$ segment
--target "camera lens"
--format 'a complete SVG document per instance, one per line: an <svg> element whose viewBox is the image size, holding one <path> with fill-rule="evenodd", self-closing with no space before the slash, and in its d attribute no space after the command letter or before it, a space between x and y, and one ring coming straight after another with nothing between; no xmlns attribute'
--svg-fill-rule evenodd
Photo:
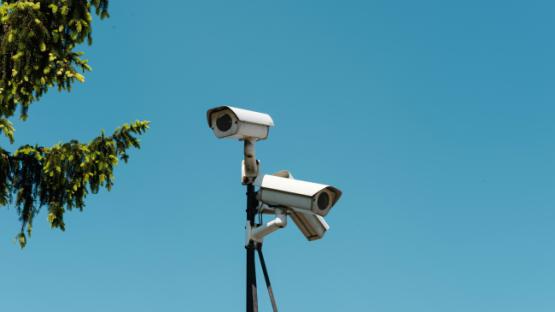
<svg viewBox="0 0 555 312"><path fill-rule="evenodd" d="M216 123L217 127L220 131L225 132L229 130L232 126L232 119L229 114L225 114L217 119Z"/></svg>
<svg viewBox="0 0 555 312"><path fill-rule="evenodd" d="M330 201L330 197L327 192L322 192L319 196L317 202L318 207L320 210L324 210L328 208Z"/></svg>

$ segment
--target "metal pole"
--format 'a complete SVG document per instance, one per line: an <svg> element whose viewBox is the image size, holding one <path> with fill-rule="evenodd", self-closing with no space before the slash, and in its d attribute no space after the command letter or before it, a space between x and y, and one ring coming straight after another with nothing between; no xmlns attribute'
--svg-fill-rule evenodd
<svg viewBox="0 0 555 312"><path fill-rule="evenodd" d="M246 266L246 312L258 312L257 291L256 277L255 260L255 248L256 250L255 242L250 241L246 247L246 255L247 253ZM247 186L247 222L249 222L251 226L254 226L257 202L254 184L250 183Z"/></svg>
<svg viewBox="0 0 555 312"><path fill-rule="evenodd" d="M263 254L262 249L262 245L261 243L257 245L257 249L260 261L264 276L266 284L271 301L272 307L274 312L278 312L277 304L275 298L271 284L268 271L266 265Z"/></svg>

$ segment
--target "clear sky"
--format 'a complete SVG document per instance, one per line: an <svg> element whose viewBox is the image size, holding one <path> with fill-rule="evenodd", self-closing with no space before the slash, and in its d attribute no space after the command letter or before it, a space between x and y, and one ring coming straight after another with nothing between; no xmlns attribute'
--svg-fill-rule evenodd
<svg viewBox="0 0 555 312"><path fill-rule="evenodd" d="M266 239L266 255L280 311L479 312L553 311L555 307L555 88L555 17L555 7L551 1L447 1L443 0L287 1L179 1L162 1L111 1L111 19L94 25L94 46L85 49L95 71L69 95L53 92L31 107L29 121L17 124L16 144L52 144L73 138L86 140L134 119L151 119L153 128L143 139L144 149L133 153L129 164L118 167L115 189L90 197L85 211L68 213L66 233L49 230L44 212L36 218L33 238L22 252L13 240L20 226L14 208L0 208L0 311L110 312L115 311L244 311L244 190L240 183L241 142L216 139L206 125L205 110L227 104L270 113L276 122L269 139L256 145L265 173L289 168L297 178L337 185L345 195L327 218L331 228L324 239L309 244L293 225ZM271 310L264 288L260 286L261 312Z"/></svg>

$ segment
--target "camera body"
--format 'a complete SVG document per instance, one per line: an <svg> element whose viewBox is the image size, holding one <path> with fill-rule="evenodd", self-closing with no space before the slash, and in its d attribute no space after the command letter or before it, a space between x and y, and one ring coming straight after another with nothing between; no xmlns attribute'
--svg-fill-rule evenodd
<svg viewBox="0 0 555 312"><path fill-rule="evenodd" d="M342 193L339 189L331 186L294 179L292 174L287 169L271 175L265 175L256 182L260 188L258 194L258 200L262 202L261 212L272 214L277 210L283 210L293 221L302 234L310 241L321 239L330 228L323 216L328 214L330 210L340 198Z"/></svg>
<svg viewBox="0 0 555 312"><path fill-rule="evenodd" d="M288 178L271 175L264 175L259 182L260 189L258 193L258 200L271 206L288 207L301 213L312 213L321 216L326 216L341 196L342 192L338 189L332 186Z"/></svg>
<svg viewBox="0 0 555 312"><path fill-rule="evenodd" d="M229 106L221 106L208 110L207 116L209 127L213 129L215 135L219 138L232 138L242 140L263 140L267 138L269 134L269 128L274 126L271 116L267 114Z"/></svg>
<svg viewBox="0 0 555 312"><path fill-rule="evenodd" d="M319 215L302 213L294 210L289 210L288 214L301 232L309 241L317 240L322 238L329 229L329 226L325 219Z"/></svg>

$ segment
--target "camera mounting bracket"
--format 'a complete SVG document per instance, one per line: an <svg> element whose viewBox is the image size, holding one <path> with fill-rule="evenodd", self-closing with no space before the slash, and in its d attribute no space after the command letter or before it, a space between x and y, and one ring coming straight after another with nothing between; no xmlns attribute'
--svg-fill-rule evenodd
<svg viewBox="0 0 555 312"><path fill-rule="evenodd" d="M265 237L274 232L283 228L287 226L287 217L286 213L282 209L276 208L275 213L276 218L264 224L257 226L251 226L249 222L247 222L246 229L246 235L247 233L246 242L246 247L251 242L262 243Z"/></svg>

